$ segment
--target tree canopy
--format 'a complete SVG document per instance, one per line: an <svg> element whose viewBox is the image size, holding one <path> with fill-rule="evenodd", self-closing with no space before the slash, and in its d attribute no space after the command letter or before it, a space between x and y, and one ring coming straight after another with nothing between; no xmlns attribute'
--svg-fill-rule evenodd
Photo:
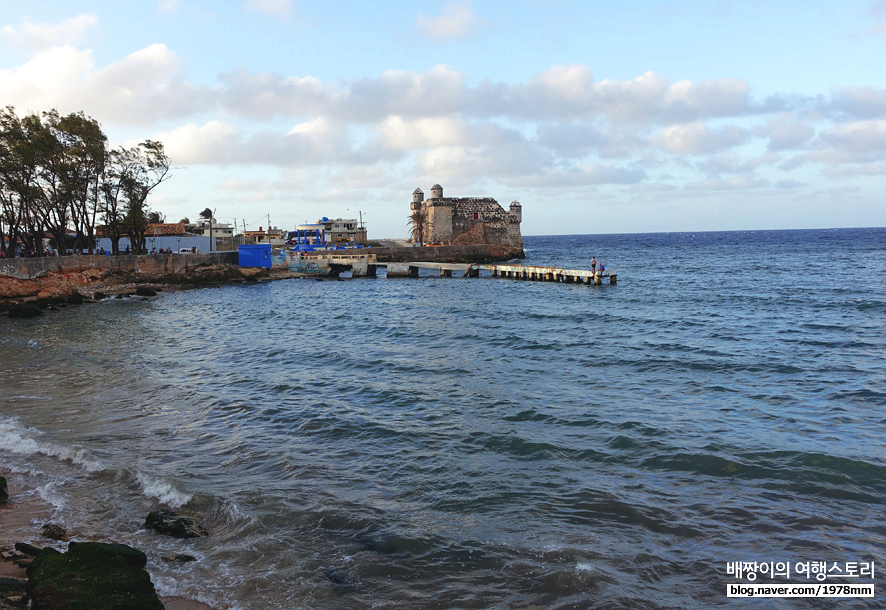
<svg viewBox="0 0 886 610"><path fill-rule="evenodd" d="M112 249L116 254L120 237L129 235L135 253L141 252L150 212L147 205L148 194L170 177L171 162L160 142L147 140L132 148L109 149L107 139L98 122L80 112L62 116L55 110L19 117L11 105L0 111L0 248L4 256L16 256L20 251L42 257L44 236L51 235L61 255L70 248L94 251L97 228L101 222L106 236L112 239Z"/></svg>

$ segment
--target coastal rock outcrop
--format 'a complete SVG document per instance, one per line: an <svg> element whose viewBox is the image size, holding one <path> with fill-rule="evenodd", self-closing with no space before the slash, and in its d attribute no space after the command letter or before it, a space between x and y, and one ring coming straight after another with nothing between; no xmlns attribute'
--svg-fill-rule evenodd
<svg viewBox="0 0 886 610"><path fill-rule="evenodd" d="M176 538L185 539L208 536L208 531L200 524L192 518L182 516L168 509L161 509L151 512L146 518L144 527L148 529L153 529L159 533L169 535Z"/></svg>
<svg viewBox="0 0 886 610"><path fill-rule="evenodd" d="M34 305L27 303L14 303L9 306L7 314L7 318L29 318L39 316L43 313L40 308Z"/></svg>
<svg viewBox="0 0 886 610"><path fill-rule="evenodd" d="M147 558L141 551L125 545L90 542L71 542L65 554L49 547L41 551L28 569L27 593L33 610L117 610L124 608L131 610L163 610L163 606L145 569Z"/></svg>

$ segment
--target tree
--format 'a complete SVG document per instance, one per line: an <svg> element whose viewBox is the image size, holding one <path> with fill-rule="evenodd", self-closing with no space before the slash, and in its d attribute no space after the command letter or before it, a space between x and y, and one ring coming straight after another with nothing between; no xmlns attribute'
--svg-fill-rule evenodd
<svg viewBox="0 0 886 610"><path fill-rule="evenodd" d="M77 234L78 246L83 247L84 243L90 254L94 253L97 221L101 208L101 184L108 156L107 138L97 121L80 112L70 114L54 123L57 138L63 142L70 162L71 214L72 224Z"/></svg>
<svg viewBox="0 0 886 610"><path fill-rule="evenodd" d="M425 240L425 234L428 227L428 213L426 208L422 207L413 211L408 220L408 224L410 224L410 232L413 243L423 244Z"/></svg>
<svg viewBox="0 0 886 610"><path fill-rule="evenodd" d="M170 177L171 160L165 153L162 143L155 141L148 140L131 149L120 148L111 152L109 166L104 185L105 220L112 242L112 249L115 254L119 251L119 239L124 232L129 236L133 252L137 254L143 252L145 234L148 222L146 200L151 191Z"/></svg>
<svg viewBox="0 0 886 610"><path fill-rule="evenodd" d="M147 196L160 184L170 177L170 160L160 142L148 140L131 149L107 150L107 139L98 123L80 112L61 117L55 109L39 115L32 113L19 119L12 106L0 110L0 246L6 256L14 256L20 244L40 255L44 237L48 231L63 253L69 240L69 230L73 228L77 236L70 246L94 250L97 222L100 217L112 242L112 252L119 253L119 239L125 231L133 240L133 249L141 250L148 219ZM154 213L151 219L166 222L162 214Z"/></svg>
<svg viewBox="0 0 886 610"><path fill-rule="evenodd" d="M38 209L44 198L40 182L41 165L37 142L42 140L40 132L43 128L40 118L33 114L20 119L15 113L13 107L8 106L0 114L0 186L3 222L9 237L8 256L14 256L21 241L27 249L37 253L41 253L43 232Z"/></svg>
<svg viewBox="0 0 886 610"><path fill-rule="evenodd" d="M201 218L206 219L208 220L213 218L213 212L209 208L205 208L199 215Z"/></svg>

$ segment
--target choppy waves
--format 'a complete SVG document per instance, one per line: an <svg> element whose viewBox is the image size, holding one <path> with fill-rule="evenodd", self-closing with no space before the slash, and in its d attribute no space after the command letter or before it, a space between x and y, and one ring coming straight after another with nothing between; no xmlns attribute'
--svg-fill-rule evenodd
<svg viewBox="0 0 886 610"><path fill-rule="evenodd" d="M822 237L742 235L584 236L527 239L530 263L579 266L593 254L620 272L617 287L594 287L486 279L288 281L166 294L150 302L117 303L102 309L70 309L42 326L4 326L0 349L34 348L4 369L0 453L22 475L49 486L62 518L80 535L104 534L150 550L152 574L164 592L189 595L225 608L453 608L706 608L725 605L726 561L868 561L880 556L886 534L877 516L886 498L886 467L883 284L846 287L837 270L822 269L812 287L804 270L815 261ZM186 545L201 561L184 569L159 558L181 547L139 529L145 513L160 503L202 516L213 535ZM827 248L886 272L885 258L872 236L849 234L841 243L828 233ZM875 608L875 600L853 600L851 608ZM813 607L784 599L778 608Z"/></svg>

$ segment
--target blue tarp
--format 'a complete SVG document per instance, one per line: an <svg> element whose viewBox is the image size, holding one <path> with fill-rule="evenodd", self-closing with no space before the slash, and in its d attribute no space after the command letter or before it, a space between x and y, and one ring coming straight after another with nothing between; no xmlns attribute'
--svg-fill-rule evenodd
<svg viewBox="0 0 886 610"><path fill-rule="evenodd" d="M272 268L271 255L271 246L268 244L257 244L255 245L239 245L238 250L239 267L263 267Z"/></svg>

